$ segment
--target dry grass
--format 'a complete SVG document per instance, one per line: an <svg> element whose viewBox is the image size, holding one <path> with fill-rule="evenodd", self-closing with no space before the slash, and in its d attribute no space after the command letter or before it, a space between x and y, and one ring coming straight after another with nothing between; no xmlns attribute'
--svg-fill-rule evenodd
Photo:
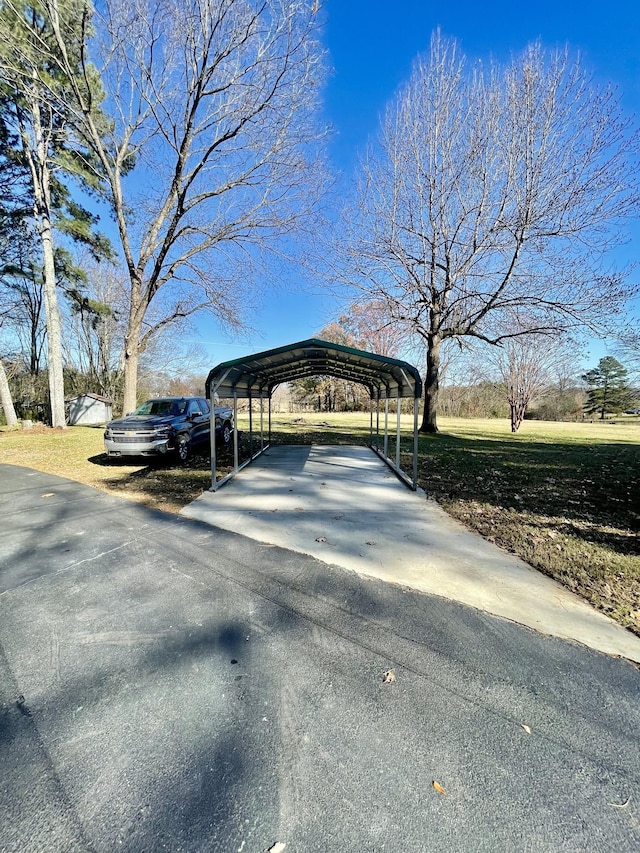
<svg viewBox="0 0 640 853"><path fill-rule="evenodd" d="M637 419L618 423L568 424L525 422L518 435L511 435L507 421L440 419L441 435L420 437L419 484L460 521L569 587L640 635L640 424ZM25 432L0 431L0 462L27 466L69 478L154 507L176 512L210 486L209 458L205 455L195 456L185 468L167 460L135 465L105 459L100 428L77 427L59 431L38 427ZM316 415L273 415L272 427L273 443L367 444L369 440L368 414L322 414ZM401 451L405 469L410 465L410 418L402 417ZM222 459L218 473L221 477L228 468L229 459ZM392 434L388 451L395 454L395 438ZM390 433L395 433L395 415L390 420ZM239 428L247 430L247 421L240 421Z"/></svg>
<svg viewBox="0 0 640 853"><path fill-rule="evenodd" d="M103 427L74 427L63 430L54 430L37 425L33 429L24 431L0 431L0 463L21 465L65 477L144 504L150 507L177 512L211 485L211 477L208 457L195 455L185 467L173 463L173 459L146 460L141 464L109 460L104 453Z"/></svg>
<svg viewBox="0 0 640 853"><path fill-rule="evenodd" d="M421 439L421 485L455 517L559 581L640 635L640 427L639 423L569 424L526 422L517 435L511 436L506 422L493 421L445 422L446 435Z"/></svg>

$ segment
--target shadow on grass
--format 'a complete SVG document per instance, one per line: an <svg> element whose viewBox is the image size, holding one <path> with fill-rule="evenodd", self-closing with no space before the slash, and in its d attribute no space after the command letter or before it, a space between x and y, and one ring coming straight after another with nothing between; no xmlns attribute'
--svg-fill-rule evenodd
<svg viewBox="0 0 640 853"><path fill-rule="evenodd" d="M480 505L517 523L517 516L527 516L527 523L546 533L550 526L559 533L630 556L640 554L640 444L608 444L552 443L514 437L489 439L463 437L441 433L435 436L420 436L419 485L432 497L449 509L454 505ZM141 467L126 471L117 471L143 460L107 458L106 454L99 454L88 460L96 465L113 468L115 476L106 482L114 490L144 492L152 500L182 506L194 499L209 485L210 459L205 449L192 456L184 466L171 457L145 458ZM327 424L318 416L318 422L310 421L272 430L271 445L368 445L369 428L341 428ZM233 468L233 449L218 448L218 473L221 478ZM239 462L248 460L250 447L248 431L239 432ZM410 469L410 441L405 436L402 445L404 467ZM484 535L491 535L480 518L472 525ZM253 452L259 449L254 431Z"/></svg>
<svg viewBox="0 0 640 853"><path fill-rule="evenodd" d="M179 462L173 454L169 454L155 457L109 457L104 453L88 458L88 462L105 469L111 469L114 475L102 481L107 489L125 496L129 493L138 500L140 495L144 495L143 503L155 507L177 510L194 500L210 485L211 472L208 448L195 450L185 464ZM218 474L220 478L230 471L233 463L233 454L231 449L218 450Z"/></svg>
<svg viewBox="0 0 640 853"><path fill-rule="evenodd" d="M435 499L474 501L489 503L500 508L529 511L537 514L627 528L632 531L640 531L640 444L589 444L473 439L443 434L420 438L420 485Z"/></svg>
<svg viewBox="0 0 640 853"><path fill-rule="evenodd" d="M92 464L104 467L114 467L131 466L133 461L134 465L137 460L124 457L110 457L105 453L101 453L90 457L86 460Z"/></svg>
<svg viewBox="0 0 640 853"><path fill-rule="evenodd" d="M419 483L428 496L438 501L449 513L488 539L510 550L547 575L553 577L640 635L640 444L616 442L608 443L547 442L521 438L487 439L440 434L420 438Z"/></svg>
<svg viewBox="0 0 640 853"><path fill-rule="evenodd" d="M142 494L147 505L174 509L182 507L195 499L210 486L211 462L208 446L194 450L187 463L180 463L173 454L160 455L151 457L110 457L105 453L96 454L88 459L90 463L104 469L111 469L114 475L102 481L109 490L125 495L129 492L138 496ZM369 441L369 427L352 429L330 426L319 417L310 422L293 423L290 428L272 430L271 445L367 445ZM248 429L238 430L238 458L241 465L260 449L260 432L254 428L251 443ZM217 478L221 479L232 471L234 462L233 442L230 446L217 446ZM263 441L269 442L266 433Z"/></svg>

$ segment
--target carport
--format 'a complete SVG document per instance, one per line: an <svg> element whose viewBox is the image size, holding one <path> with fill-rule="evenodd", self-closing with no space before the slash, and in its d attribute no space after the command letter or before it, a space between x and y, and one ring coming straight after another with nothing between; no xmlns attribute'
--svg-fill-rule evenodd
<svg viewBox="0 0 640 853"><path fill-rule="evenodd" d="M206 384L206 393L211 405L211 456L212 492L216 490L271 446L271 400L274 389L281 384L309 376L326 375L360 384L368 390L370 401L370 424L369 447L414 491L417 487L418 430L418 406L422 390L422 383L418 370L407 362L317 339L311 339L221 363L210 371ZM218 481L214 407L216 399L232 399L234 412L233 467L230 473ZM400 412L402 398L413 399L413 454L411 476L402 470L400 463ZM249 458L240 462L237 418L239 398L249 400ZM389 457L389 400L397 400L395 458ZM254 452L253 400L260 400L258 451ZM265 400L267 404L267 434L265 438ZM381 401L385 407L381 414Z"/></svg>

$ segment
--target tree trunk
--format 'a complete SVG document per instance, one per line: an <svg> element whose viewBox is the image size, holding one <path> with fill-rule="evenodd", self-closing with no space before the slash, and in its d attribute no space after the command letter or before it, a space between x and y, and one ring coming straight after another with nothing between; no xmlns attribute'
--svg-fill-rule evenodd
<svg viewBox="0 0 640 853"><path fill-rule="evenodd" d="M427 347L427 367L425 379L423 419L420 428L420 433L437 433L437 411L439 384L440 354L441 338L437 335L429 335Z"/></svg>
<svg viewBox="0 0 640 853"><path fill-rule="evenodd" d="M51 424L53 428L66 428L64 397L64 380L62 359L61 322L57 298L53 243L50 223L46 215L40 219L40 233L43 251L44 271L44 297L46 317L47 337L47 355L48 375L51 415Z"/></svg>
<svg viewBox="0 0 640 853"><path fill-rule="evenodd" d="M6 373L1 358L0 360L0 400L5 416L7 426L11 428L17 425L17 418L12 398Z"/></svg>
<svg viewBox="0 0 640 853"><path fill-rule="evenodd" d="M137 334L128 333L125 338L124 381L123 414L127 414L135 410L137 406L137 387L139 355L138 342L139 338Z"/></svg>
<svg viewBox="0 0 640 853"><path fill-rule="evenodd" d="M51 220L51 200L49 154L49 144L43 125L42 106L36 79L30 97L29 109L33 136L33 147L26 127L21 123L22 148L30 170L34 194L33 201L34 217L43 255L43 290L47 332L48 378L50 400L51 424L54 428L66 428L64 400L64 381L62 361L61 324L57 297L53 234Z"/></svg>
<svg viewBox="0 0 640 853"><path fill-rule="evenodd" d="M135 410L138 404L137 395L139 357L144 348L141 344L141 332L146 310L149 305L149 301L144 299L142 278L137 270L129 266L131 292L127 328L124 340L124 353L122 369L124 383L123 396L123 415Z"/></svg>
<svg viewBox="0 0 640 853"><path fill-rule="evenodd" d="M511 432L516 434L523 421L526 407L520 403L510 403L510 410Z"/></svg>
<svg viewBox="0 0 640 853"><path fill-rule="evenodd" d="M34 98L32 109L36 160L32 165L32 172L34 176L34 197L35 217L43 253L43 288L47 334L47 358L51 419L51 427L66 429L64 397L64 381L62 357L61 321L57 297L53 234L51 220L51 202L50 179L48 160L48 147L42 127L39 101Z"/></svg>
<svg viewBox="0 0 640 853"><path fill-rule="evenodd" d="M608 382L605 377L604 385L602 391L602 403L600 417L601 420L604 420L608 406L608 396L609 398L608 389Z"/></svg>

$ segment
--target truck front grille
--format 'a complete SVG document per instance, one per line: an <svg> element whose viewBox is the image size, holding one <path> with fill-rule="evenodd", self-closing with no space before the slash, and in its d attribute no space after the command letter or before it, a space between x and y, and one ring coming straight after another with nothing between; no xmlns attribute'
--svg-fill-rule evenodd
<svg viewBox="0 0 640 853"><path fill-rule="evenodd" d="M146 432L141 432L131 435L127 435L123 432L112 432L111 439L113 442L125 444L146 443L152 441L156 438L156 433L152 431L144 431Z"/></svg>

